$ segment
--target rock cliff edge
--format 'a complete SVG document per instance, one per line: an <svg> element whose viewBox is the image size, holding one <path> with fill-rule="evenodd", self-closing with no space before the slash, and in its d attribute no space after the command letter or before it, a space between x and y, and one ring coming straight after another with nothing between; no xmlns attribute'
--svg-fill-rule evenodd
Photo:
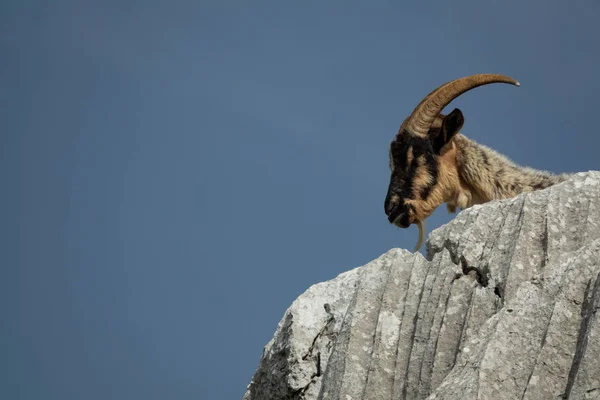
<svg viewBox="0 0 600 400"><path fill-rule="evenodd" d="M245 400L293 399L346 400L371 399L600 399L600 172L576 173L570 180L545 190L524 194L512 199L492 202L462 211L448 224L432 232L427 242L427 257L394 248L367 265L348 271L329 281L314 285L294 301L282 318L272 339L266 346L258 367L244 396Z"/></svg>

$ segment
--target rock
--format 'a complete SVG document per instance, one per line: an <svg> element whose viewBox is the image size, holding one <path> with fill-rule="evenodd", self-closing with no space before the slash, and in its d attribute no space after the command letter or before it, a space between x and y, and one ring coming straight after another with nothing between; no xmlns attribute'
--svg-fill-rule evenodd
<svg viewBox="0 0 600 400"><path fill-rule="evenodd" d="M600 399L600 172L577 173L567 181L544 190L521 195L512 199L492 202L462 211L448 224L432 232L427 242L427 258L395 248L365 266L344 273L332 280L314 285L293 302L278 325L274 338L268 343L245 396L244 400L293 399L348 400L369 399Z"/></svg>

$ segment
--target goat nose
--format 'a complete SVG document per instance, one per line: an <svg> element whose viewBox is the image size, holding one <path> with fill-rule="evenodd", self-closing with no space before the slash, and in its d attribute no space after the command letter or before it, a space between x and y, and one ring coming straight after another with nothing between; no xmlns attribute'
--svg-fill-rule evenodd
<svg viewBox="0 0 600 400"><path fill-rule="evenodd" d="M400 207L400 205L395 202L391 201L391 199L387 198L385 202L385 214L388 215L397 214L397 212L396 212Z"/></svg>
<svg viewBox="0 0 600 400"><path fill-rule="evenodd" d="M391 215L394 208L394 207L387 203L385 205L385 214L389 216L390 215Z"/></svg>

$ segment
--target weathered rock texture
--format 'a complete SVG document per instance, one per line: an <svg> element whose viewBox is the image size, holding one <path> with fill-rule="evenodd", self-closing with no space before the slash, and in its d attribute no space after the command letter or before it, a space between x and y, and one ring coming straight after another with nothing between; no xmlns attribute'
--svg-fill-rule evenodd
<svg viewBox="0 0 600 400"><path fill-rule="evenodd" d="M427 258L395 248L368 264L340 275L333 280L312 286L291 305L280 322L274 337L266 346L258 368L244 396L245 400L290 399L541 399L600 399L600 172L578 173L570 180L545 190L522 195L513 199L493 202L463 211L450 223L432 232L427 243Z"/></svg>

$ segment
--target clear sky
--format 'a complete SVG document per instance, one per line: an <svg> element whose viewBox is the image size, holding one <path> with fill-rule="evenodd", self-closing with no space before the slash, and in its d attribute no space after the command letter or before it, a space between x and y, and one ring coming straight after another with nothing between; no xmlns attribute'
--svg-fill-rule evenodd
<svg viewBox="0 0 600 400"><path fill-rule="evenodd" d="M309 286L366 263L394 247L413 248L417 229L400 230L389 225L382 209L388 182L388 146L402 121L430 90L449 80L475 73L504 73L521 81L521 88L498 84L473 90L450 104L462 109L466 120L463 133L521 163L558 173L600 169L597 116L600 105L600 3L596 0L566 1L549 0L376 2L338 1L319 2L6 0L0 3L0 180L1 186L0 399L240 399L277 324L290 303ZM451 220L443 207L428 220L429 231Z"/></svg>

